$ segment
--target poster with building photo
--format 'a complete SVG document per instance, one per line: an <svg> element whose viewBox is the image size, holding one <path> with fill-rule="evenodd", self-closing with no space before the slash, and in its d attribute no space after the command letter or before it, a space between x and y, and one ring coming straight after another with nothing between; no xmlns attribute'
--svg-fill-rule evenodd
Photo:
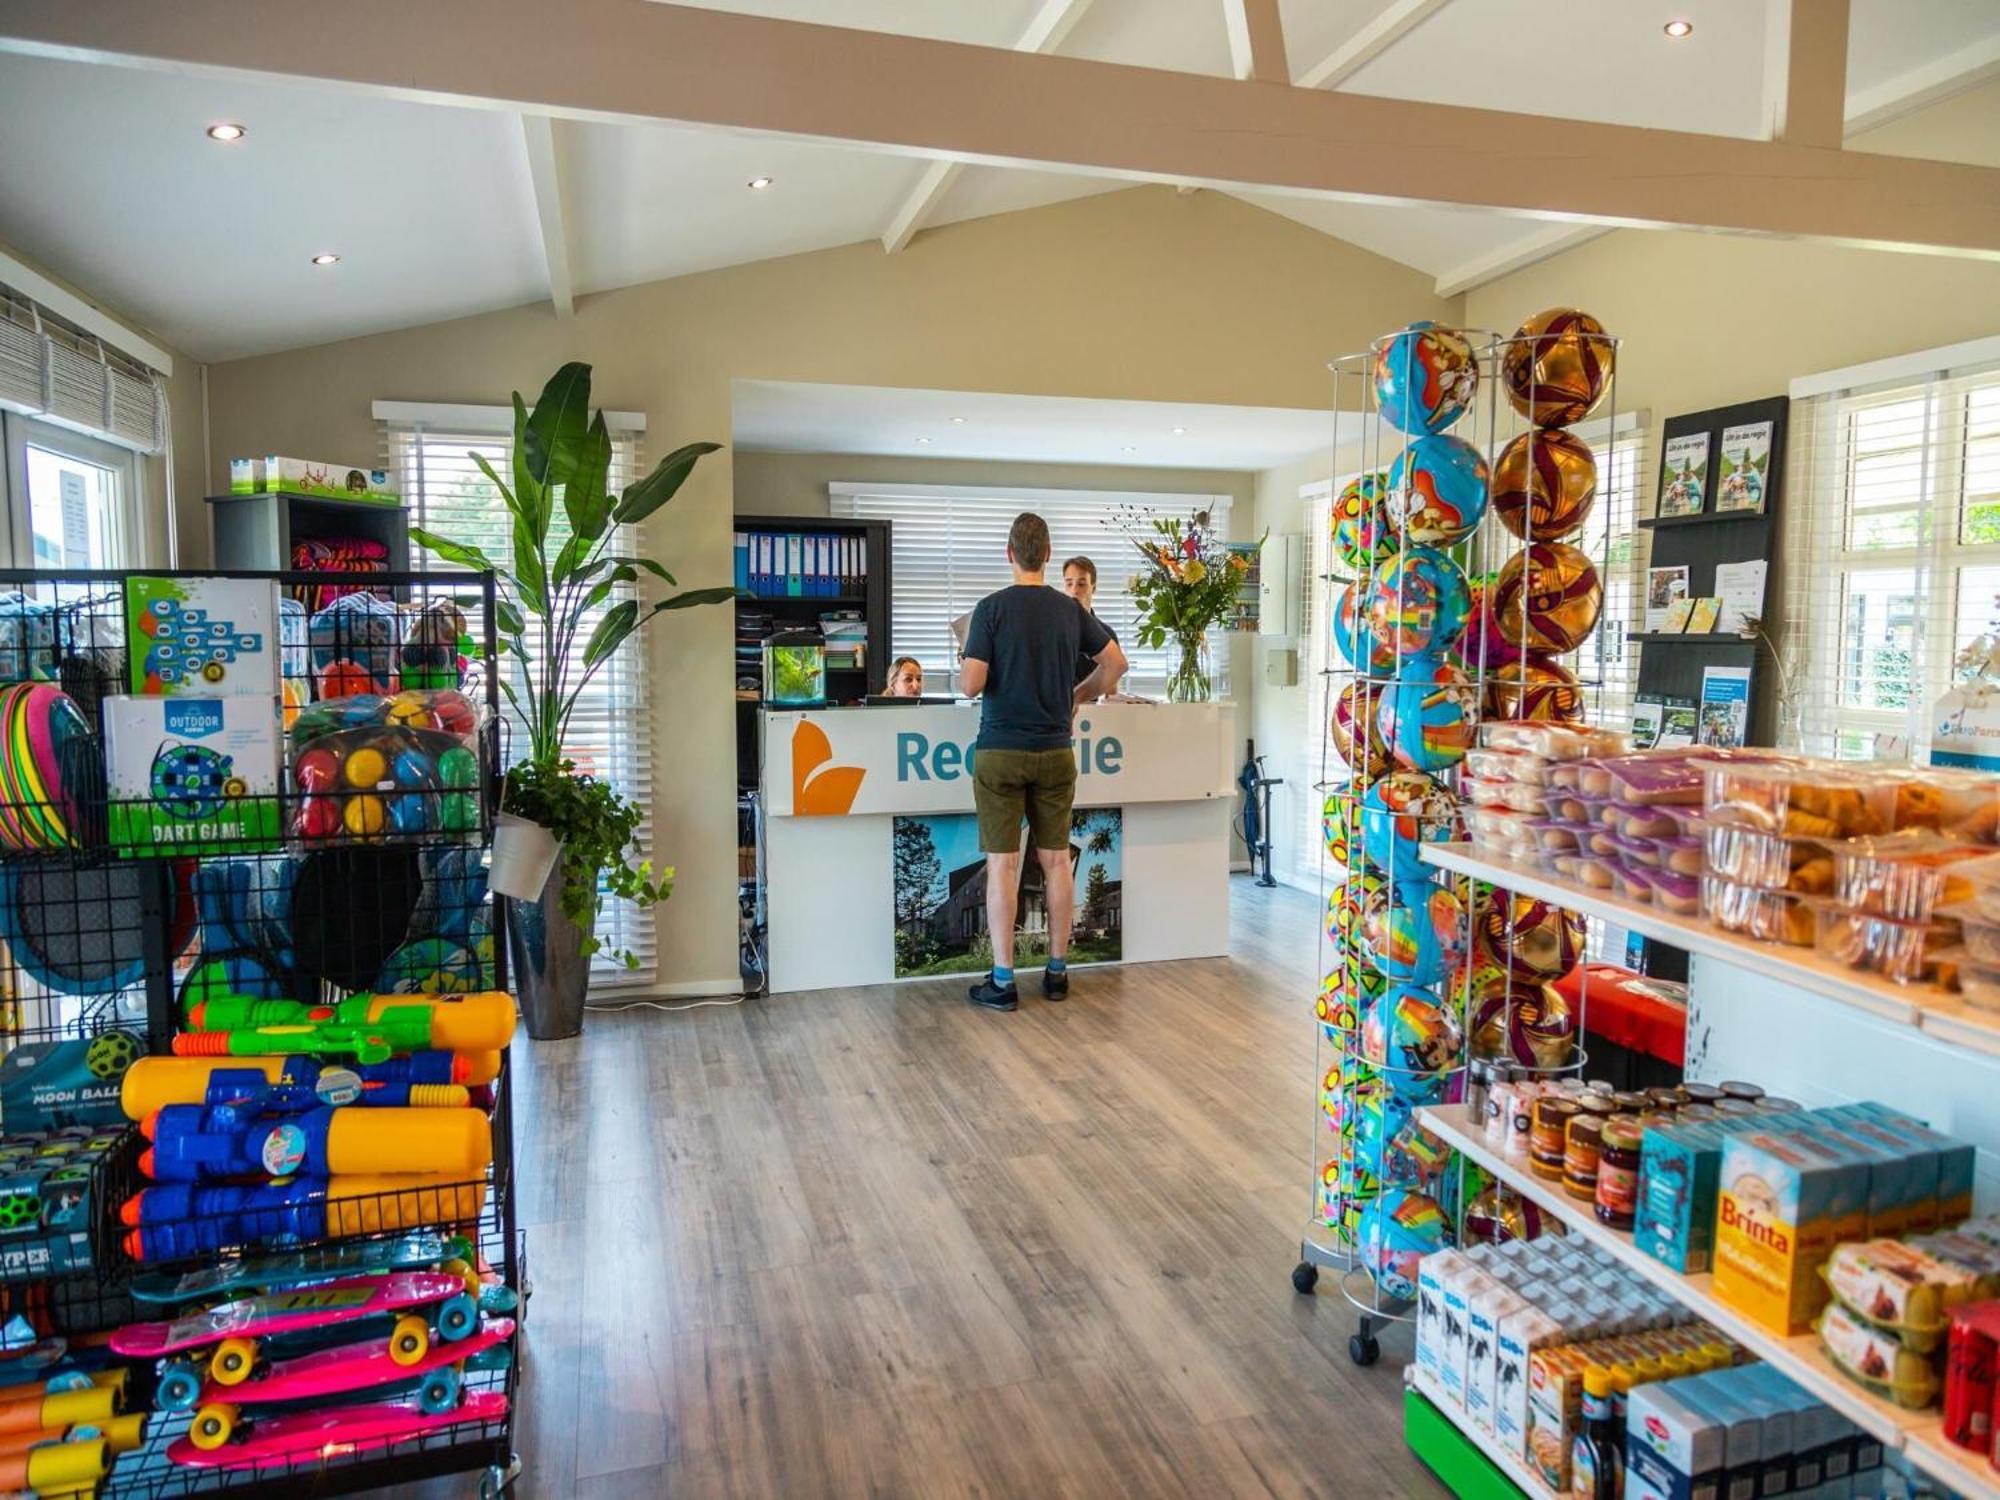
<svg viewBox="0 0 2000 1500"><path fill-rule="evenodd" d="M1766 421L1726 427L1721 436L1716 508L1718 512L1762 512L1765 508L1765 494L1775 423Z"/></svg>
<svg viewBox="0 0 2000 1500"><path fill-rule="evenodd" d="M974 814L899 815L893 819L892 848L895 973L898 978L985 971L993 960L986 915L987 869ZM1118 961L1122 954L1122 811L1116 807L1074 810L1068 858L1073 875L1071 963ZM1022 861L1016 921L1015 968L1040 968L1048 956L1049 914L1041 862L1029 850Z"/></svg>
<svg viewBox="0 0 2000 1500"><path fill-rule="evenodd" d="M1698 432L1668 438L1663 449L1661 484L1656 513L1660 519L1700 515L1705 510L1710 441L1710 433Z"/></svg>

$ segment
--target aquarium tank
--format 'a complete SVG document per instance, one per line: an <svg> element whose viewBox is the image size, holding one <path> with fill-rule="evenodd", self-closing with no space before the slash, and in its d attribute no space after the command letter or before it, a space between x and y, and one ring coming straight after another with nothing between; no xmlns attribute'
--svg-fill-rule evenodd
<svg viewBox="0 0 2000 1500"><path fill-rule="evenodd" d="M817 631L790 631L767 637L763 647L765 703L773 707L816 707L825 705L825 646L823 636Z"/></svg>

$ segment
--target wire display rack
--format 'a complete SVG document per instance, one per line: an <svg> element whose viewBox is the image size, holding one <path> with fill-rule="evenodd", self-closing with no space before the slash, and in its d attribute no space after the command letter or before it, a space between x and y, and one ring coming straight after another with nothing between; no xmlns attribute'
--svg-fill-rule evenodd
<svg viewBox="0 0 2000 1500"><path fill-rule="evenodd" d="M1597 630L1612 513L1600 502L1550 536L1527 497L1543 477L1535 461L1571 435L1551 431L1541 374L1548 336L1525 328L1514 336L1442 329L1458 361L1429 375L1460 382L1439 409L1463 408L1430 429L1437 463L1459 463L1457 499L1440 483L1411 484L1417 434L1394 426L1377 407L1378 375L1386 372L1410 390L1415 370L1409 331L1329 363L1334 385L1334 485L1318 627L1330 634L1318 791L1323 799L1321 982L1316 1011L1313 1203L1292 1285L1309 1293L1328 1269L1359 1318L1349 1354L1361 1366L1379 1359L1378 1332L1411 1316L1414 1283L1396 1265L1475 1231L1488 1238L1519 1232L1524 1209L1414 1122L1415 1106L1463 1096L1467 1057L1496 1061L1531 1079L1582 1073L1587 976L1572 1010L1551 985L1585 956L1582 918L1421 864L1420 843L1462 838L1461 761L1484 718L1588 720L1623 630ZM1616 433L1616 338L1586 331L1579 336L1605 373L1591 426ZM1495 472L1527 485L1502 516L1492 497ZM1552 642L1547 616L1567 603L1576 640ZM1531 423L1516 403L1543 415Z"/></svg>
<svg viewBox="0 0 2000 1500"><path fill-rule="evenodd" d="M249 835L205 827L195 849L119 846L114 833L128 800L111 796L103 749L106 700L130 693L134 650L124 572L0 571L0 714L17 699L67 727L0 752L0 1049L13 1054L29 1043L110 1044L119 1056L172 1053L192 1009L222 993L279 1005L329 1006L354 993L505 990L507 905L487 896L483 867L499 790L500 728L494 581L489 574L144 572L145 578L246 580L343 602L314 616L286 607L279 618L285 714L291 726L338 698L380 757L380 778L301 779L299 746L288 735L269 800L276 822ZM463 1236L494 1283L515 1290L517 1324L525 1309L525 1259L515 1211L511 1080L504 1051L496 1075L470 1089L490 1119L491 1161L478 1176L218 1219L146 1213L140 1132L128 1126L100 1170L90 1269L32 1280L0 1278L0 1313L20 1315L41 1339L62 1338L87 1369L107 1360L102 1334L163 1312L132 1297L132 1277L197 1269L225 1255L379 1239L421 1228ZM166 1455L190 1419L158 1413L147 1420L142 1443L118 1457L99 1488L102 1495L333 1494L476 1470L488 1494L511 1482L518 1364L512 1357L469 1364L463 1391L505 1396L504 1415L442 1427L379 1449L327 1451L271 1468L184 1468ZM401 691L455 695L473 710L465 726L422 715L404 724L378 707ZM133 1368L131 1410L151 1404L152 1371Z"/></svg>

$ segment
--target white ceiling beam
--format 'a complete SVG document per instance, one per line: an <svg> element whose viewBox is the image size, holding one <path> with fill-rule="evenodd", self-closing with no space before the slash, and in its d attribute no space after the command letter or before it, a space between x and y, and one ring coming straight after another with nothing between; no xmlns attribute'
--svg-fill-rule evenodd
<svg viewBox="0 0 2000 1500"><path fill-rule="evenodd" d="M2000 78L2000 32L1981 41L1960 48L1936 60L1907 71L1869 89L1859 90L1847 100L1845 130L1850 137L1889 123L1985 83Z"/></svg>
<svg viewBox="0 0 2000 1500"><path fill-rule="evenodd" d="M521 124L537 213L539 233L548 276L550 297L558 318L566 318L574 314L574 283L572 274L570 224L556 144L557 122L544 115L523 114Z"/></svg>
<svg viewBox="0 0 2000 1500"><path fill-rule="evenodd" d="M1222 0L1234 74L1237 79L1286 85L1291 83L1278 0Z"/></svg>
<svg viewBox="0 0 2000 1500"><path fill-rule="evenodd" d="M1849 29L1849 0L1767 0L1764 103L1769 139L1799 146L1838 147L1843 139Z"/></svg>
<svg viewBox="0 0 2000 1500"><path fill-rule="evenodd" d="M1317 63L1304 71L1296 80L1300 87L1334 89L1386 51L1405 35L1444 7L1450 0L1391 0L1388 4L1350 37Z"/></svg>
<svg viewBox="0 0 2000 1500"><path fill-rule="evenodd" d="M1601 226L1552 224L1523 239L1512 241L1466 261L1437 276L1435 294L1443 299L1465 292L1601 237L1611 231Z"/></svg>
<svg viewBox="0 0 2000 1500"><path fill-rule="evenodd" d="M894 214L882 237L885 252L893 254L903 249L928 220L949 193L964 170L964 163L941 160L928 164L913 189ZM1061 46L1093 0L1045 0L1012 48L1023 53L1054 52Z"/></svg>
<svg viewBox="0 0 2000 1500"><path fill-rule="evenodd" d="M240 0L92 0L88 5L0 0L0 51L206 73L251 73L343 83L380 96L608 121L671 121L966 162L1071 171L1093 176L1379 203L1437 203L1611 226L1709 229L2000 260L2000 168L1599 123L1315 89L1243 87L1234 80L635 0L569 0L564 26L551 28L541 0L343 0L262 0L254 26L244 24Z"/></svg>

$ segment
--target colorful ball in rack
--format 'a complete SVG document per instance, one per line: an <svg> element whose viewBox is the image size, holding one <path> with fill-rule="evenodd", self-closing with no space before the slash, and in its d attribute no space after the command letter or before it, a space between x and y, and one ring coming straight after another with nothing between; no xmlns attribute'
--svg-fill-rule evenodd
<svg viewBox="0 0 2000 1500"><path fill-rule="evenodd" d="M1405 658L1442 653L1455 642L1467 623L1471 597L1463 573L1450 557L1434 548L1418 546L1380 563L1368 582L1365 609L1368 629L1392 662Z"/></svg>
<svg viewBox="0 0 2000 1500"><path fill-rule="evenodd" d="M1357 1235L1362 1260L1382 1294L1398 1301L1410 1301L1416 1297L1418 1266L1423 1258L1446 1246L1449 1231L1442 1208L1430 1195L1410 1188L1386 1188L1362 1215Z"/></svg>
<svg viewBox="0 0 2000 1500"><path fill-rule="evenodd" d="M1355 864L1361 829L1359 796L1338 789L1328 793L1323 801L1322 830L1325 851L1330 861L1344 868Z"/></svg>
<svg viewBox="0 0 2000 1500"><path fill-rule="evenodd" d="M1603 602L1603 588L1597 569L1586 554L1563 542L1538 542L1524 548L1504 565L1492 589L1492 608L1504 638L1529 652L1560 653L1575 650L1597 625Z"/></svg>
<svg viewBox="0 0 2000 1500"><path fill-rule="evenodd" d="M1426 986L1438 983L1463 960L1465 910L1458 896L1448 888L1425 880L1405 880L1364 896L1360 929L1369 962L1393 979Z"/></svg>
<svg viewBox="0 0 2000 1500"><path fill-rule="evenodd" d="M1360 932L1369 900L1376 895L1386 893L1389 887L1388 879L1375 871L1358 868L1351 869L1346 880L1331 892L1328 899L1327 932L1330 940L1343 952L1352 956L1355 949L1352 939Z"/></svg>
<svg viewBox="0 0 2000 1500"><path fill-rule="evenodd" d="M1470 1031L1472 1056L1507 1061L1525 1068L1551 1071L1567 1067L1573 1061L1576 1041L1575 1021L1565 996L1552 986L1518 982L1512 990L1489 991L1473 1001Z"/></svg>
<svg viewBox="0 0 2000 1500"><path fill-rule="evenodd" d="M1336 1045L1344 1044L1346 1037L1358 1029L1360 1012L1345 971L1337 970L1325 977L1315 1001L1315 1015L1328 1041Z"/></svg>
<svg viewBox="0 0 2000 1500"><path fill-rule="evenodd" d="M1459 331L1425 320L1413 323L1375 346L1372 377L1377 412L1397 429L1410 434L1440 434L1463 416L1476 396L1479 368L1470 342Z"/></svg>
<svg viewBox="0 0 2000 1500"><path fill-rule="evenodd" d="M1507 641L1493 615L1491 600L1493 578L1487 577L1474 586L1468 624L1450 654L1452 660L1471 674L1519 659L1523 653L1517 644Z"/></svg>
<svg viewBox="0 0 2000 1500"><path fill-rule="evenodd" d="M1538 654L1497 667L1486 681L1486 705L1488 718L1578 723L1584 718L1584 692L1576 676L1552 657Z"/></svg>
<svg viewBox="0 0 2000 1500"><path fill-rule="evenodd" d="M1579 310L1559 307L1546 310L1527 319L1501 349L1500 376L1507 398L1516 411L1538 427L1567 427L1589 415L1607 391L1615 365L1616 346L1597 319Z"/></svg>
<svg viewBox="0 0 2000 1500"><path fill-rule="evenodd" d="M1384 691L1380 686L1357 678L1345 684L1335 698L1329 721L1330 737L1342 763L1353 774L1365 778L1377 776L1390 769L1392 763L1390 749L1379 726L1379 711Z"/></svg>
<svg viewBox="0 0 2000 1500"><path fill-rule="evenodd" d="M1346 584L1336 603L1332 630L1336 651L1347 667L1374 676L1383 677L1394 671L1396 664L1395 652L1375 636L1364 607L1372 585L1373 574Z"/></svg>
<svg viewBox="0 0 2000 1500"><path fill-rule="evenodd" d="M1398 545L1384 506L1387 489L1386 473L1365 474L1349 482L1331 502L1330 539L1336 561L1348 572L1365 578L1378 562L1395 553Z"/></svg>
<svg viewBox="0 0 2000 1500"><path fill-rule="evenodd" d="M1414 1121L1392 1142L1384 1162L1383 1181L1391 1185L1415 1188L1439 1201L1450 1219L1452 1204L1456 1202L1454 1176L1449 1170L1454 1157L1453 1150Z"/></svg>
<svg viewBox="0 0 2000 1500"><path fill-rule="evenodd" d="M1534 1240L1543 1234L1545 1226L1539 1206L1515 1193L1496 1184L1482 1189L1467 1202L1464 1223L1464 1234L1467 1245L1485 1243L1500 1245L1515 1240Z"/></svg>
<svg viewBox="0 0 2000 1500"><path fill-rule="evenodd" d="M1507 443L1493 471L1492 505L1507 530L1523 540L1552 541L1567 537L1582 527L1594 506L1598 471L1590 447L1572 433L1558 429L1531 429Z"/></svg>
<svg viewBox="0 0 2000 1500"><path fill-rule="evenodd" d="M1382 1176L1382 1165L1397 1137L1414 1122L1414 1106L1408 1099L1400 1097L1383 1082L1378 1080L1365 1085L1350 1086L1342 1129L1351 1139L1350 1161L1366 1167L1370 1174L1378 1179Z"/></svg>
<svg viewBox="0 0 2000 1500"><path fill-rule="evenodd" d="M1376 715L1381 737L1394 761L1410 770L1439 772L1459 763L1476 742L1479 707L1479 690L1461 669L1437 658L1421 658L1406 665L1397 682L1382 690Z"/></svg>
<svg viewBox="0 0 2000 1500"><path fill-rule="evenodd" d="M1472 535L1485 515L1488 501L1489 468L1483 454L1461 438L1446 436L1419 437L1400 452L1389 470L1386 509L1392 526L1409 543L1432 546L1452 546Z"/></svg>
<svg viewBox="0 0 2000 1500"><path fill-rule="evenodd" d="M1581 958L1586 937L1582 917L1541 898L1517 893L1500 892L1480 906L1474 926L1474 957L1532 983L1552 981L1568 973Z"/></svg>
<svg viewBox="0 0 2000 1500"><path fill-rule="evenodd" d="M1419 1104L1441 1099L1449 1073L1459 1065L1463 1050L1463 1031L1454 1010L1432 990L1412 985L1396 985L1381 999L1368 1007L1361 1026L1361 1053L1380 1069L1392 1092Z"/></svg>
<svg viewBox="0 0 2000 1500"><path fill-rule="evenodd" d="M1418 856L1422 842L1449 843L1459 832L1458 798L1426 772L1406 770L1391 773L1372 784L1362 798L1362 858L1369 868L1388 871L1397 881L1422 881L1427 870Z"/></svg>

